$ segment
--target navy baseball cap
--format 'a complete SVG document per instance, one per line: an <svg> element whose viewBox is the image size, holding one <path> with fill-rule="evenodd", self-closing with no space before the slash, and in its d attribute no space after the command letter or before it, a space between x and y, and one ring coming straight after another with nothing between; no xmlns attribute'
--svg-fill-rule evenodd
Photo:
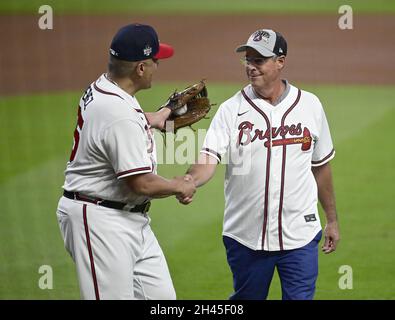
<svg viewBox="0 0 395 320"><path fill-rule="evenodd" d="M139 61L152 58L159 59L163 59L171 57L174 53L174 49L170 45L159 42L157 34L153 27L146 25L134 23L136 24L130 24L123 27L117 32L112 41L110 48L110 54L118 59L128 61Z"/></svg>
<svg viewBox="0 0 395 320"><path fill-rule="evenodd" d="M246 51L247 48L253 48L263 56L266 57L271 57L275 55L279 56L283 55L287 56L287 43L284 37L278 32L268 29L262 29L254 32L249 38L246 44L238 47L235 52L241 52Z"/></svg>

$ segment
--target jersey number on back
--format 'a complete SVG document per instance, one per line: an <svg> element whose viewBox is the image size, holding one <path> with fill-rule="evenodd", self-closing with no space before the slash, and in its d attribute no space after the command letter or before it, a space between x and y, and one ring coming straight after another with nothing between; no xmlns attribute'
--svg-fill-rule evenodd
<svg viewBox="0 0 395 320"><path fill-rule="evenodd" d="M74 132L74 143L72 151L70 156L70 160L68 161L72 162L74 159L78 148L80 137L80 132L81 132L84 121L81 114L81 106L78 106L78 113L77 124L76 128ZM93 101L93 98L92 89L90 85L85 92L84 92L82 99L84 103L84 110L86 109L87 105Z"/></svg>
<svg viewBox="0 0 395 320"><path fill-rule="evenodd" d="M69 161L72 162L74 159L78 148L80 137L80 132L82 129L82 128L84 121L81 114L81 108L82 107L78 106L78 111L77 124L74 133L74 142L72 150Z"/></svg>

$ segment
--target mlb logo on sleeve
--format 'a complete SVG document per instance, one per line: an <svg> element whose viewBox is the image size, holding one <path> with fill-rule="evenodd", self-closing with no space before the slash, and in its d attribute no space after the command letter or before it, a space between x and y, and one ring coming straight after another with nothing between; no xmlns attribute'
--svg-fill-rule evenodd
<svg viewBox="0 0 395 320"><path fill-rule="evenodd" d="M305 215L304 217L306 222L316 221L317 220L315 214L308 214L310 215Z"/></svg>

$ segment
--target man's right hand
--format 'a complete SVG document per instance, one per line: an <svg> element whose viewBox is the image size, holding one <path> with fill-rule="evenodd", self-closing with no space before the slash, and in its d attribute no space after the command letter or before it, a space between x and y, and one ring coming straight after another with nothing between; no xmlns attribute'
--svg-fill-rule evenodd
<svg viewBox="0 0 395 320"><path fill-rule="evenodd" d="M192 200L193 196L196 191L196 187L194 181L190 175L187 175L183 177L175 177L174 179L176 182L178 186L177 187L178 191L176 194L176 198L183 204L188 204L192 202Z"/></svg>
<svg viewBox="0 0 395 320"><path fill-rule="evenodd" d="M194 188L194 189L193 193L189 194L186 192L180 193L176 195L176 197L179 201L181 203L185 205L186 205L192 202L193 198L192 197L196 190L196 186L194 181L191 175L187 174L183 177L179 177L177 178L182 178L183 182L184 185L189 187ZM185 191L187 190L186 188Z"/></svg>

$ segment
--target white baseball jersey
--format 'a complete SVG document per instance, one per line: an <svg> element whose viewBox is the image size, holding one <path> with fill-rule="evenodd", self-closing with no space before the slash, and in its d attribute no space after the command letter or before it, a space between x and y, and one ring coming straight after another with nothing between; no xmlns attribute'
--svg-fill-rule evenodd
<svg viewBox="0 0 395 320"><path fill-rule="evenodd" d="M244 89L237 93L221 105L212 121L204 142L201 152L208 154L216 159L227 163L225 181L225 207L223 235L231 237L251 249L273 251L299 248L309 243L321 229L317 206L318 197L316 181L311 170L311 166L319 166L331 160L335 154L326 117L319 99L313 94L289 85L289 92L280 103L274 106L262 99L257 97L251 85L247 85ZM227 159L222 158L227 153Z"/></svg>
<svg viewBox="0 0 395 320"><path fill-rule="evenodd" d="M155 142L149 128L147 120L136 98L128 94L111 81L103 74L99 79L90 85L81 99L78 108L78 123L74 135L74 145L70 159L65 172L66 179L63 188L69 191L75 191L87 196L132 204L140 204L147 200L146 197L133 194L122 178L131 175L151 172L156 173L156 153Z"/></svg>
<svg viewBox="0 0 395 320"><path fill-rule="evenodd" d="M57 216L65 247L75 261L82 299L176 299L175 293L165 257L151 228L148 214L141 212L131 212L108 208L81 200L70 199L63 196L58 203ZM74 145L65 174L64 190L77 192L86 196L136 205L146 202L147 197L133 194L122 178L136 174L156 172L156 153L154 140L151 134L147 120L137 100L103 75L89 86L79 103L77 128L74 133Z"/></svg>

